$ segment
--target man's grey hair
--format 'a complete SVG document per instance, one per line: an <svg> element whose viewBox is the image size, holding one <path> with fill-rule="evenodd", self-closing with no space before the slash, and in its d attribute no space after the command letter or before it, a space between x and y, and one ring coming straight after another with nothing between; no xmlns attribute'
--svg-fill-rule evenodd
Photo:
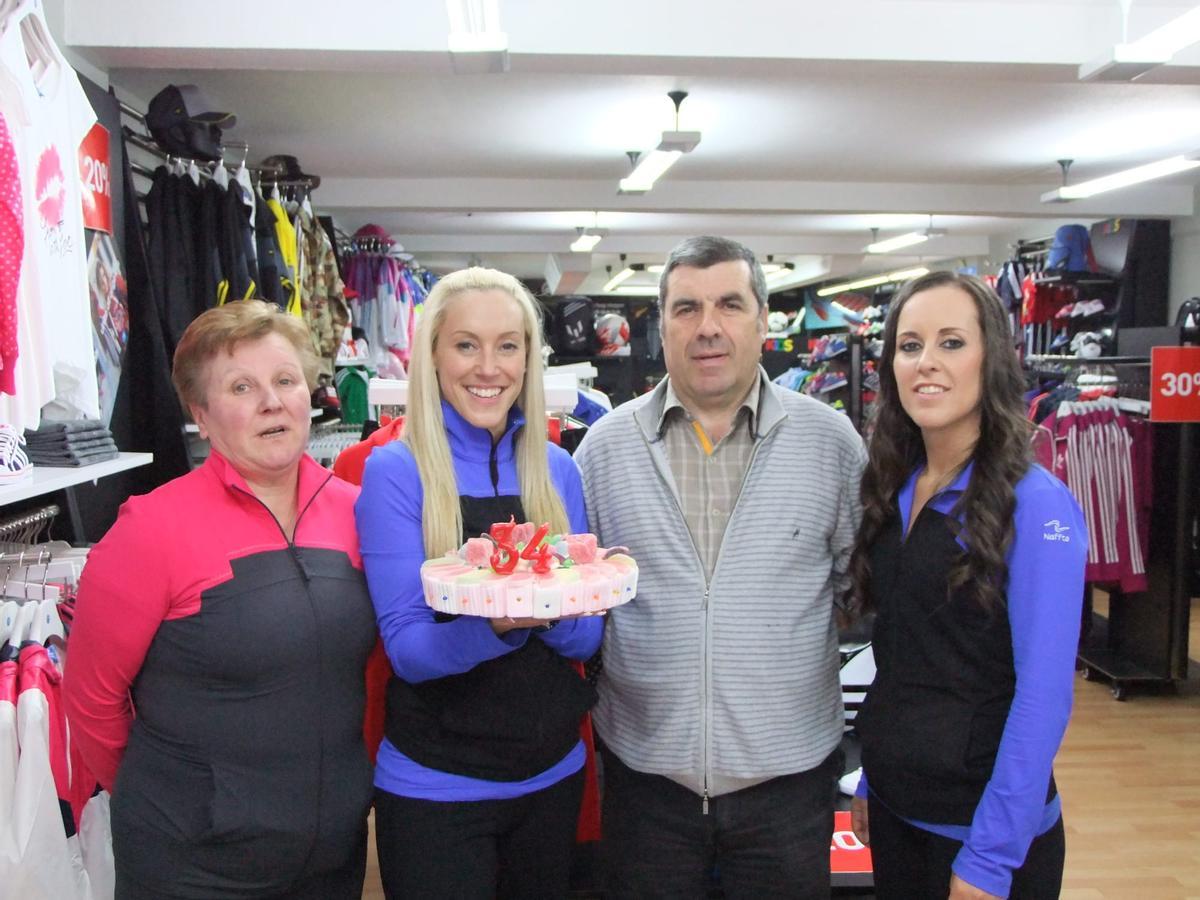
<svg viewBox="0 0 1200 900"><path fill-rule="evenodd" d="M676 267L685 266L704 269L720 263L741 260L747 262L750 272L750 283L760 311L768 306L768 293L765 275L753 252L741 243L725 238L705 235L687 238L675 246L670 253L660 276L658 290L658 302L660 317L663 313L666 298L668 277Z"/></svg>

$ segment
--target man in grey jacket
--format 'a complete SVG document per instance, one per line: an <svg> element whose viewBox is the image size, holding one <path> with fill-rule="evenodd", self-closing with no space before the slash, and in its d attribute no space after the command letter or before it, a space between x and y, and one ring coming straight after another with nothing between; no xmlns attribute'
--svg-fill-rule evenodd
<svg viewBox="0 0 1200 900"><path fill-rule="evenodd" d="M575 456L582 470L591 526L604 546L626 545L640 566L638 597L608 614L595 719L604 765L603 823L607 897L703 897L715 865L727 897L828 897L836 750L843 724L833 612L860 516L859 481L866 452L846 417L814 400L771 384L759 364L766 327L767 289L761 268L749 248L719 237L697 237L683 241L669 255L658 287L662 339L668 376L652 393L622 405L593 426Z"/></svg>

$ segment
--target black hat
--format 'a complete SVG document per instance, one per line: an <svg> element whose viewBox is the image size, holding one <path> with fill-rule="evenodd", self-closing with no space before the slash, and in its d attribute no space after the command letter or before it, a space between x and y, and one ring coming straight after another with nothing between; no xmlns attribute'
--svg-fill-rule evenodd
<svg viewBox="0 0 1200 900"><path fill-rule="evenodd" d="M273 177L281 180L294 181L307 180L312 189L319 187L321 180L320 176L304 173L301 169L297 157L291 155L279 154L265 158L261 164L264 178L269 181Z"/></svg>
<svg viewBox="0 0 1200 900"><path fill-rule="evenodd" d="M155 140L166 152L182 156L210 160L219 160L221 156L221 133L223 128L233 128L236 124L236 116L231 113L214 111L213 106L195 85L169 85L151 99L146 117L146 124Z"/></svg>

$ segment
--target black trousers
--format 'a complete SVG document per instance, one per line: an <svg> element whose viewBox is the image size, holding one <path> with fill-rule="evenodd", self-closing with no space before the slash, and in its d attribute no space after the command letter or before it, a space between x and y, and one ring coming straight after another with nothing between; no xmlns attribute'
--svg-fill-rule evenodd
<svg viewBox="0 0 1200 900"><path fill-rule="evenodd" d="M948 893L951 875L951 865L962 846L962 842L925 831L909 824L872 797L869 801L869 825L876 900L944 900ZM1023 865L1015 872L1009 896L1010 900L1056 900L1060 895L1065 853L1065 838L1061 816L1054 826L1032 842Z"/></svg>
<svg viewBox="0 0 1200 900"><path fill-rule="evenodd" d="M584 778L582 770L549 787L515 800L444 802L405 798L377 789L375 798L376 838L381 877L387 900L502 898L562 898L568 893L571 861Z"/></svg>
<svg viewBox="0 0 1200 900"><path fill-rule="evenodd" d="M836 765L832 756L810 771L778 777L761 784L711 799L705 815L700 796L665 777L637 772L624 765L611 751L603 749L602 853L605 861L605 898L704 898L715 873L726 898L828 898L830 894L830 847L833 830Z"/></svg>
<svg viewBox="0 0 1200 900"><path fill-rule="evenodd" d="M263 896L261 900L361 900L365 878L367 841L367 830L364 823L361 837L346 863L338 869L309 876L296 882L285 893ZM116 866L114 900L195 900L199 897L210 898L243 898L247 896L246 890L231 886L227 892L219 892L216 888L206 889L202 894L190 893L165 893L161 888L149 886L130 877L128 873L123 871L118 861ZM264 870L270 871L270 860L263 860Z"/></svg>

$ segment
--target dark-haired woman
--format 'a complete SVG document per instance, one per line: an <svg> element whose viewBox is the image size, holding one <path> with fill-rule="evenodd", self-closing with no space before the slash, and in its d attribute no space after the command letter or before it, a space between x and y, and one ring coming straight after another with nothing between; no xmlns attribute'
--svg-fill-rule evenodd
<svg viewBox="0 0 1200 900"><path fill-rule="evenodd" d="M908 283L895 300L885 327L878 414L863 486L864 515L851 565L853 603L877 612L873 643L878 672L856 723L862 739L864 776L852 808L855 833L872 847L878 898L1058 897L1064 858L1063 825L1051 767L1069 718L1087 542L1082 512L1064 484L1029 459L1030 427L1022 413L1023 382L1006 315L996 295L977 278L938 271Z"/></svg>

